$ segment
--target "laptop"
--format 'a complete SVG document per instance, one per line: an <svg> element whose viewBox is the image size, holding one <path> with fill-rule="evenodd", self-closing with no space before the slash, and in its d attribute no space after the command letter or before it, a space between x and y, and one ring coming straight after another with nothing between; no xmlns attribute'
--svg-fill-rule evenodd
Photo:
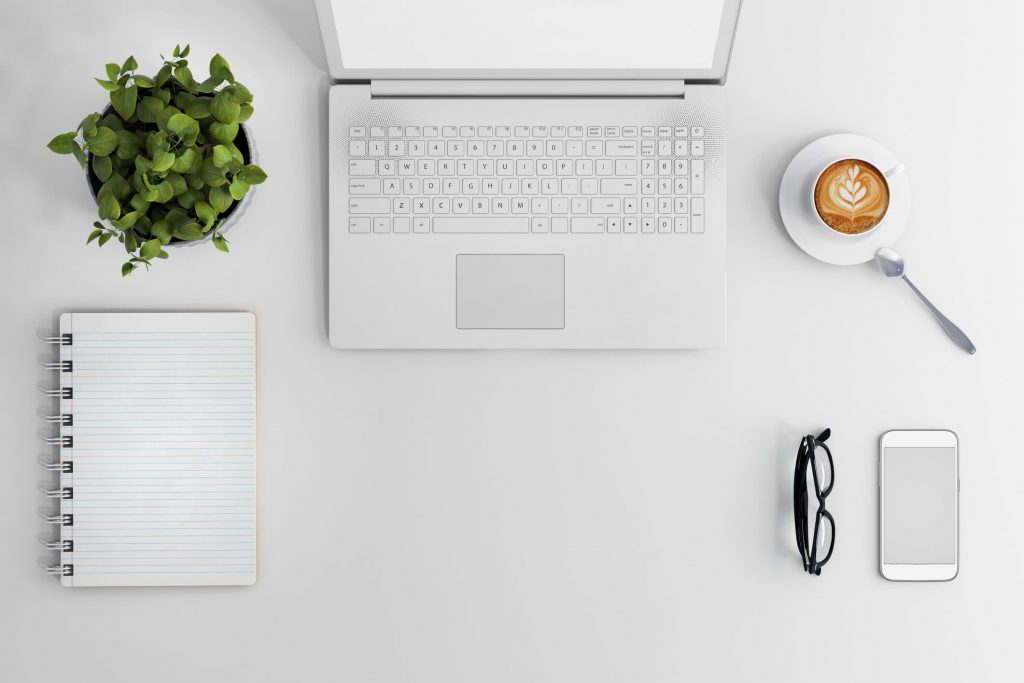
<svg viewBox="0 0 1024 683"><path fill-rule="evenodd" d="M329 336L332 346L348 349L421 348L536 348L679 349L723 346L726 334L726 129L724 85L740 0L607 1L523 0L507 5L468 0L390 0L386 2L314 0L329 68Z"/></svg>

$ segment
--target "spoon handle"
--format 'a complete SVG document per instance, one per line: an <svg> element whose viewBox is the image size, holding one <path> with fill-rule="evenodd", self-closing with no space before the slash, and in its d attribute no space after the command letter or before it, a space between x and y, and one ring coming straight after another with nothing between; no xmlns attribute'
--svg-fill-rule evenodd
<svg viewBox="0 0 1024 683"><path fill-rule="evenodd" d="M964 332L937 309L913 283L904 275L903 279L908 285L926 305L950 338L963 350L970 354L976 354L976 348Z"/></svg>

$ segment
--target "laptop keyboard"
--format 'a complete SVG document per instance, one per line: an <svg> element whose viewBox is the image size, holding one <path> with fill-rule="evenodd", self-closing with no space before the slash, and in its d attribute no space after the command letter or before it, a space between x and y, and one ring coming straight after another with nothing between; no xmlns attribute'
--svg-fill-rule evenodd
<svg viewBox="0 0 1024 683"><path fill-rule="evenodd" d="M348 229L353 234L651 234L700 235L706 231L703 127L573 126L487 126L457 126L349 127Z"/></svg>

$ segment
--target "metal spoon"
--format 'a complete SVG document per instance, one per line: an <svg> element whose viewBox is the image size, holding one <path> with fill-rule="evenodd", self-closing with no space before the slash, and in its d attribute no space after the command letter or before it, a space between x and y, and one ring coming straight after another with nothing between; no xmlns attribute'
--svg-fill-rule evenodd
<svg viewBox="0 0 1024 683"><path fill-rule="evenodd" d="M976 348L964 332L938 310L906 276L904 259L899 253L890 248L880 248L875 254L875 262L880 271L888 277L902 278L906 283L926 305L950 338L962 349L970 354L976 354Z"/></svg>

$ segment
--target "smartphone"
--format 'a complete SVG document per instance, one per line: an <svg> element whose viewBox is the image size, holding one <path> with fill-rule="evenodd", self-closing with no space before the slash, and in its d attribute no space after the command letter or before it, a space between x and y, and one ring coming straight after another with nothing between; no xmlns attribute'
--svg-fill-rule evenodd
<svg viewBox="0 0 1024 683"><path fill-rule="evenodd" d="M955 433L945 430L895 430L884 433L880 440L879 477L880 570L884 578L894 581L949 581L957 576L959 563L958 550L959 484L958 439Z"/></svg>

